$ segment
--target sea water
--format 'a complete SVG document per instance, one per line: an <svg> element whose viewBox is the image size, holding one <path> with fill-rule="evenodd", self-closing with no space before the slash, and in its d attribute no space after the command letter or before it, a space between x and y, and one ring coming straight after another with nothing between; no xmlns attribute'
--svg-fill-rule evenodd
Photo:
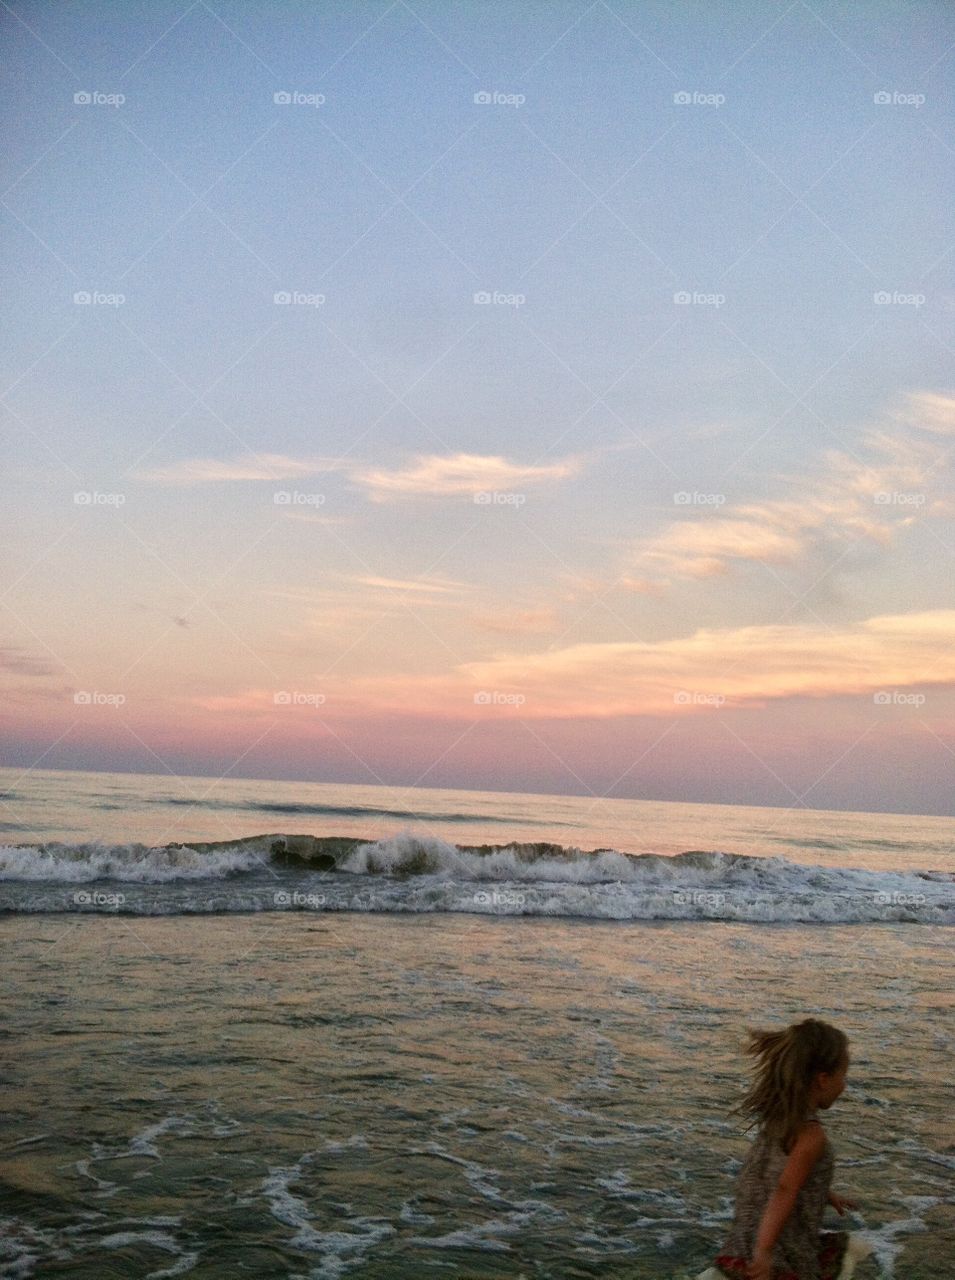
<svg viewBox="0 0 955 1280"><path fill-rule="evenodd" d="M860 1232L875 1248L856 1276L927 1280L955 1275L952 1090L955 822L945 819L559 797L12 770L0 771L5 1109L0 1126L0 1276L153 1277L683 1277L704 1269L722 1242L732 1211L733 1183L749 1139L730 1110L746 1086L745 1029L822 1016L847 1032L853 1057L846 1091L825 1118L836 1159L834 1187L860 1207L827 1223Z"/></svg>

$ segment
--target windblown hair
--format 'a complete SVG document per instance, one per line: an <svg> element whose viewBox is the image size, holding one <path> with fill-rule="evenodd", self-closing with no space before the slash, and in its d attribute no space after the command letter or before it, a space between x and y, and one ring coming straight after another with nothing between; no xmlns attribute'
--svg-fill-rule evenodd
<svg viewBox="0 0 955 1280"><path fill-rule="evenodd" d="M742 1114L751 1117L747 1130L759 1122L770 1136L778 1139L788 1153L808 1110L808 1097L816 1072L835 1073L848 1058L848 1039L842 1031L818 1019L807 1019L782 1031L748 1030L749 1041L744 1050L756 1059L754 1081L748 1093L729 1114Z"/></svg>

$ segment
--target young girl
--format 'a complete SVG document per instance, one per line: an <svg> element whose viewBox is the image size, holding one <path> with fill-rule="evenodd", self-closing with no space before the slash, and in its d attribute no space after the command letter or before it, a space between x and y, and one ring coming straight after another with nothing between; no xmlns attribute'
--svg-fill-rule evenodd
<svg viewBox="0 0 955 1280"><path fill-rule="evenodd" d="M734 1220L724 1247L715 1260L716 1274L736 1280L834 1280L841 1275L851 1275L855 1250L846 1231L821 1231L824 1208L829 1202L839 1214L858 1205L830 1191L834 1155L816 1111L829 1109L843 1091L850 1058L845 1033L822 1021L809 1018L782 1031L750 1031L747 1052L756 1058L755 1079L747 1096L732 1111L753 1117L747 1128L758 1122L760 1127L738 1175Z"/></svg>

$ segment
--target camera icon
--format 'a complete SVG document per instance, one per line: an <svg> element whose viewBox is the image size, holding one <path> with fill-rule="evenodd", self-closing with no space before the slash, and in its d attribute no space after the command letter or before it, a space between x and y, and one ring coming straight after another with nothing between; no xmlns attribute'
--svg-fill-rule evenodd
<svg viewBox="0 0 955 1280"><path fill-rule="evenodd" d="M92 302L92 296L90 292L86 291L79 291L74 293L73 298L74 305L90 305Z"/></svg>
<svg viewBox="0 0 955 1280"><path fill-rule="evenodd" d="M692 499L692 495L686 491L681 491L674 493L673 498L674 504L679 505L687 505L691 503Z"/></svg>
<svg viewBox="0 0 955 1280"><path fill-rule="evenodd" d="M291 504L292 497L290 492L286 491L276 491L273 496L273 503L280 505L287 505Z"/></svg>
<svg viewBox="0 0 955 1280"><path fill-rule="evenodd" d="M886 705L891 703L892 699L891 694L887 692L881 691L874 695L873 702L878 705Z"/></svg>
<svg viewBox="0 0 955 1280"><path fill-rule="evenodd" d="M679 691L674 694L674 703L678 705L687 705L691 700L691 696L689 692L685 691Z"/></svg>
<svg viewBox="0 0 955 1280"><path fill-rule="evenodd" d="M491 703L491 693L484 691L480 691L474 694L474 703L478 705L487 705Z"/></svg>
<svg viewBox="0 0 955 1280"><path fill-rule="evenodd" d="M473 296L473 300L475 304L490 304L492 299L490 293L486 291L478 291Z"/></svg>
<svg viewBox="0 0 955 1280"><path fill-rule="evenodd" d="M274 694L273 701L275 705L290 705L292 700L291 695L288 691L279 691Z"/></svg>
<svg viewBox="0 0 955 1280"><path fill-rule="evenodd" d="M678 305L688 305L691 301L691 294L686 291L680 291L673 294L673 302Z"/></svg>
<svg viewBox="0 0 955 1280"><path fill-rule="evenodd" d="M73 102L77 105L87 105L92 102L91 92L81 91L73 94Z"/></svg>
<svg viewBox="0 0 955 1280"><path fill-rule="evenodd" d="M492 100L490 92L486 91L479 91L473 95L473 102L476 104L489 104Z"/></svg>
<svg viewBox="0 0 955 1280"><path fill-rule="evenodd" d="M891 95L886 91L878 91L873 96L873 100L875 104L883 105L891 103Z"/></svg>
<svg viewBox="0 0 955 1280"><path fill-rule="evenodd" d="M286 91L278 91L273 93L273 103L277 105L286 105L291 103L291 94Z"/></svg>
<svg viewBox="0 0 955 1280"><path fill-rule="evenodd" d="M681 105L689 104L691 101L691 96L689 92L685 91L675 92L673 98L674 104Z"/></svg>
<svg viewBox="0 0 955 1280"><path fill-rule="evenodd" d="M286 891L278 891L273 896L274 905L278 907L288 906L291 902L291 895Z"/></svg>
<svg viewBox="0 0 955 1280"><path fill-rule="evenodd" d="M291 293L286 291L278 291L273 296L273 303L279 305L291 305Z"/></svg>

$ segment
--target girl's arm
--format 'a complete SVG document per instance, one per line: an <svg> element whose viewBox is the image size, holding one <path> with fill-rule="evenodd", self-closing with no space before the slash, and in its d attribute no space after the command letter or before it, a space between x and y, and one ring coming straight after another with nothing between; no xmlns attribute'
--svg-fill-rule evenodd
<svg viewBox="0 0 955 1280"><path fill-rule="evenodd" d="M766 1206L754 1246L754 1260L766 1259L771 1253L781 1231L793 1208L799 1191L823 1152L825 1145L825 1134L820 1124L807 1124L797 1138L775 1189Z"/></svg>

